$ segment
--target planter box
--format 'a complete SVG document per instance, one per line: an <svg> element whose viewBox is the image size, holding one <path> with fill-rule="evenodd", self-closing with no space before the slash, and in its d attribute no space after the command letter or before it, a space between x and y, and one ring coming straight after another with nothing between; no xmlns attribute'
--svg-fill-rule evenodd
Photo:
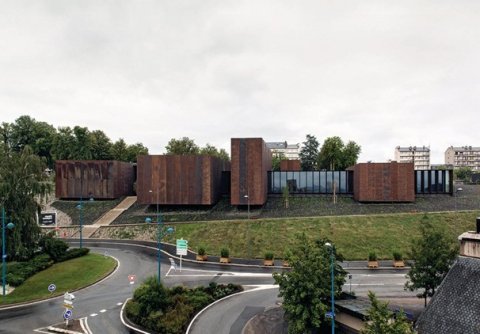
<svg viewBox="0 0 480 334"><path fill-rule="evenodd" d="M282 260L282 266L287 267L289 267L289 265L288 261L284 260L283 262Z"/></svg>
<svg viewBox="0 0 480 334"><path fill-rule="evenodd" d="M230 258L226 257L228 258L224 257L220 257L220 263L229 263L231 262Z"/></svg>
<svg viewBox="0 0 480 334"><path fill-rule="evenodd" d="M368 268L372 269L377 268L378 268L378 261L368 261Z"/></svg>
<svg viewBox="0 0 480 334"><path fill-rule="evenodd" d="M197 253L196 258L196 260L199 261L207 261L208 257L207 255L198 255Z"/></svg>
<svg viewBox="0 0 480 334"><path fill-rule="evenodd" d="M393 267L397 268L401 268L405 267L405 264L403 260L395 261L394 259L393 263Z"/></svg>
<svg viewBox="0 0 480 334"><path fill-rule="evenodd" d="M272 266L274 265L274 261L273 259L271 260L264 259L263 264L265 266Z"/></svg>

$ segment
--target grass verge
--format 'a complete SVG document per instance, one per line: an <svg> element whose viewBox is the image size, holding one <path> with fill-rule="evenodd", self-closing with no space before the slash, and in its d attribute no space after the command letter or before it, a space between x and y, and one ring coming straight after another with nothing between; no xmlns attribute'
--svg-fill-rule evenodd
<svg viewBox="0 0 480 334"><path fill-rule="evenodd" d="M62 295L67 291L73 291L86 286L90 285L106 276L116 268L116 261L109 257L97 254L89 254L85 256L67 261L55 264L49 268L36 274L25 281L25 283L18 287L10 294L0 299L0 305L4 305L30 301L43 299L55 296ZM52 283L56 285L56 292L50 293L47 288Z"/></svg>
<svg viewBox="0 0 480 334"><path fill-rule="evenodd" d="M175 233L164 238L166 242L175 243L175 239L183 238L189 241L189 248L196 252L199 246L205 247L207 254L219 255L221 248L228 248L232 257L244 257L263 258L265 252L273 252L276 258L282 258L286 250L295 242L295 234L304 231L309 238L327 237L335 243L340 253L348 260L367 260L370 252L375 251L379 259L392 259L394 250L400 252L406 257L410 248L412 239L419 236L419 225L422 220L428 220L433 224L445 229L452 239L467 231L475 230L475 219L479 214L478 210L469 212L421 213L387 214L379 215L293 218L217 221L177 224L169 225L175 227ZM119 238L119 235L127 236L131 239L156 240L156 226L150 226L144 224L133 226L112 226L105 229L107 233L101 237Z"/></svg>

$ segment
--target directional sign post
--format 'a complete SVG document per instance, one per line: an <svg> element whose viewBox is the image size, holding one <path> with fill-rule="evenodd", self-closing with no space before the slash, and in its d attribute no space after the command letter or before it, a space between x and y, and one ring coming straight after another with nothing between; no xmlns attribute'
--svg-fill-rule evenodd
<svg viewBox="0 0 480 334"><path fill-rule="evenodd" d="M336 315L334 314L330 311L328 312L326 312L325 317L328 319L330 319L334 317Z"/></svg>
<svg viewBox="0 0 480 334"><path fill-rule="evenodd" d="M74 308L73 303L75 296L71 293L67 292L64 294L64 298L63 305L65 308L65 312L64 310L63 316L66 321L66 326L68 326L68 321L72 316L72 309Z"/></svg>
<svg viewBox="0 0 480 334"><path fill-rule="evenodd" d="M176 242L176 254L179 255L180 255L180 272L182 269L182 256L186 256L188 251L188 241L183 239L177 239Z"/></svg>
<svg viewBox="0 0 480 334"><path fill-rule="evenodd" d="M68 321L72 316L72 311L68 309L63 313L63 318L64 318L66 322L66 326L68 327Z"/></svg>
<svg viewBox="0 0 480 334"><path fill-rule="evenodd" d="M134 284L136 279L136 275L135 275L131 274L133 275L128 275L128 279L130 284Z"/></svg>
<svg viewBox="0 0 480 334"><path fill-rule="evenodd" d="M56 285L54 284L50 284L48 287L48 291L51 293L53 293L56 289Z"/></svg>

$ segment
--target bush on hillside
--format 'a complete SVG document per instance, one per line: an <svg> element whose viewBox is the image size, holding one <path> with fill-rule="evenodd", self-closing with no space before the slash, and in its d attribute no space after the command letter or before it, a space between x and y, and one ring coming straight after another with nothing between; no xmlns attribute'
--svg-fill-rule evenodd
<svg viewBox="0 0 480 334"><path fill-rule="evenodd" d="M74 248L67 250L63 256L59 258L57 262L61 262L65 261L79 257L83 256L88 254L90 250L89 248Z"/></svg>

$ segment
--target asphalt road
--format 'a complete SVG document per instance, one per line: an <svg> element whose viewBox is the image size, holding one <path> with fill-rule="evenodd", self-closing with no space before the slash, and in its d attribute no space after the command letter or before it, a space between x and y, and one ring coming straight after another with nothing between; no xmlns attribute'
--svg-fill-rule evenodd
<svg viewBox="0 0 480 334"><path fill-rule="evenodd" d="M75 319L84 318L92 333L128 333L121 323L119 313L124 301L132 295L133 291L144 279L157 273L156 250L132 245L104 244L105 247L91 247L96 244L85 241L85 245L95 252L112 256L119 260L120 264L116 271L107 279L100 283L82 290L75 292L73 315ZM247 286L256 285L273 285L271 269L253 268L240 268L228 265L210 264L202 264L196 265L184 263L181 272L176 260L177 270L171 270L168 257L162 256L162 282L168 286L180 284L189 286L206 285L213 281L219 283L234 283ZM27 307L0 310L0 333L29 333L33 331L43 332L42 328L61 322L64 309L62 296L54 299L35 304ZM277 289L268 289L235 297L228 301L228 308L221 308L222 312L216 312L217 319L214 324L223 324L224 328L218 331L207 331L202 333L241 333L241 328L252 316L277 303ZM404 275L397 270L386 270L373 273L368 270L352 271L352 290L359 295L366 295L371 289L381 296L409 296L413 294L403 291ZM134 285L129 284L128 275L136 275L136 281ZM211 321L212 315L208 315L207 322ZM345 290L350 288L348 279ZM199 321L204 321L200 316ZM54 277L51 283L55 283Z"/></svg>

